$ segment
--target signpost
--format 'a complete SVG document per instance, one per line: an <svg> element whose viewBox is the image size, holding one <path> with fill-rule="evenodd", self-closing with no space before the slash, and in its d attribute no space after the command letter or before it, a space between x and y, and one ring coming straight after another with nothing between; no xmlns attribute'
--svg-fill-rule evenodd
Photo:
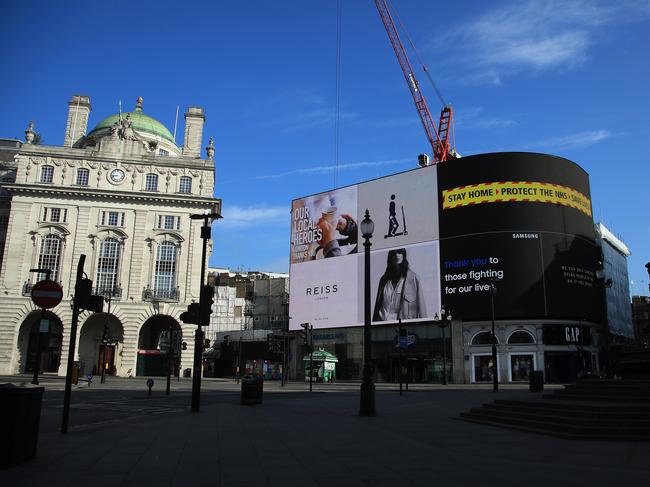
<svg viewBox="0 0 650 487"><path fill-rule="evenodd" d="M41 308L48 309L55 307L61 302L63 295L63 291L61 286L57 282L46 279L36 283L32 289L31 294L32 301Z"/></svg>
<svg viewBox="0 0 650 487"><path fill-rule="evenodd" d="M31 294L31 298L35 305L41 307L41 318L39 324L39 331L37 341L37 347L36 356L34 362L34 374L32 383L38 386L39 382L38 377L40 369L42 337L42 334L49 332L49 321L45 316L45 310L56 306L61 302L63 295L63 291L61 286L57 282L49 280L51 269L31 269L32 272L40 272L46 274L46 279L36 283L32 289Z"/></svg>

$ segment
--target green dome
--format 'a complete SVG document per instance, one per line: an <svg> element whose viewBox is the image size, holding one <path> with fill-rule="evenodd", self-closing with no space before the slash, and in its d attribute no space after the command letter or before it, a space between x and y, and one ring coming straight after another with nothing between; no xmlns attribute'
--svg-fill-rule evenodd
<svg viewBox="0 0 650 487"><path fill-rule="evenodd" d="M125 119L128 114L132 122L132 128L137 132L142 132L158 136L167 140L175 144L174 138L168 129L161 123L155 119L137 110L132 112L122 112L121 117ZM115 114L106 118L96 125L92 131L87 135L91 135L96 132L105 129L109 129L117 122L119 122L120 114Z"/></svg>

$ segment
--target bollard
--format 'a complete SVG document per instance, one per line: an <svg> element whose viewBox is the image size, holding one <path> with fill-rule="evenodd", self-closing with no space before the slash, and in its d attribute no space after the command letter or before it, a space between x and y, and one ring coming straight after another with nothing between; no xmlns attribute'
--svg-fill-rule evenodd
<svg viewBox="0 0 650 487"><path fill-rule="evenodd" d="M154 380L150 378L150 379L147 380L146 384L148 388L148 395L151 396L152 390L152 388L154 384Z"/></svg>

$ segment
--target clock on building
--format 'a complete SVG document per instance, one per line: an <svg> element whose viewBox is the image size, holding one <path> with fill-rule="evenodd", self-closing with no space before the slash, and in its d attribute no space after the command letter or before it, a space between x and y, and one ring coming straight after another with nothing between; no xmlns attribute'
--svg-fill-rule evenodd
<svg viewBox="0 0 650 487"><path fill-rule="evenodd" d="M110 173L110 180L115 183L119 183L123 181L125 177L125 174L123 170L119 169L115 168L117 169L113 169Z"/></svg>

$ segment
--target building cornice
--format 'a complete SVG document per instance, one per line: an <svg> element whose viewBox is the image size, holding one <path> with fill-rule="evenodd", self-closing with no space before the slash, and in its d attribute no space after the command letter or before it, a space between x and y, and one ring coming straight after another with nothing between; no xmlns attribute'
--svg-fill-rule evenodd
<svg viewBox="0 0 650 487"><path fill-rule="evenodd" d="M216 204L219 213L221 208L221 199L194 195L174 194L169 194L153 192L130 192L110 190L58 186L33 183L29 184L15 183L7 183L2 186L15 195L45 195L50 198L71 198L95 200L100 199L125 200L143 202L150 204L173 204L187 206L208 206L213 208Z"/></svg>
<svg viewBox="0 0 650 487"><path fill-rule="evenodd" d="M85 161L90 159L95 163L124 164L143 165L148 166L153 165L172 168L188 168L195 169L214 170L214 161L209 159L196 158L180 156L169 156L147 155L139 157L131 155L103 153L96 150L71 148L65 147L26 144L16 151L20 155L42 157L49 157Z"/></svg>

